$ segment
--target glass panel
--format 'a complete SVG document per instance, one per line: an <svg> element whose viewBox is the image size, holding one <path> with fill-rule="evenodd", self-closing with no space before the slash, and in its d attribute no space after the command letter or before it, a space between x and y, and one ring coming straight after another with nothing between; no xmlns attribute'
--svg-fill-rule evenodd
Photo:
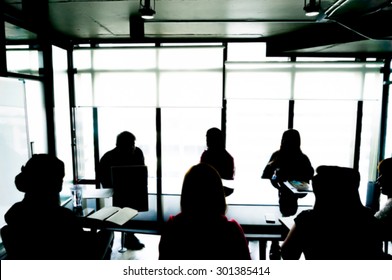
<svg viewBox="0 0 392 280"><path fill-rule="evenodd" d="M32 149L32 153L47 153L48 151L47 135L46 118L45 108L44 91L42 83L38 81L27 80L25 81L26 101L27 117L28 121L29 137L30 144Z"/></svg>
<svg viewBox="0 0 392 280"><path fill-rule="evenodd" d="M228 51L227 60L230 61L288 61L288 57L266 57L266 43L262 42L260 43L228 43Z"/></svg>
<svg viewBox="0 0 392 280"><path fill-rule="evenodd" d="M156 106L156 73L140 72L111 72L109 73L96 73L94 76L94 102L96 106L130 106L134 107L139 106Z"/></svg>
<svg viewBox="0 0 392 280"><path fill-rule="evenodd" d="M76 145L77 149L76 153L78 165L78 170L77 179L95 179L95 168L94 149L94 145L93 114L93 108L89 107L79 107L75 109L75 119L76 141Z"/></svg>
<svg viewBox="0 0 392 280"><path fill-rule="evenodd" d="M164 70L199 70L222 69L223 53L223 47L177 47L179 48L173 47L159 48L159 61L158 65L159 69Z"/></svg>
<svg viewBox="0 0 392 280"><path fill-rule="evenodd" d="M325 100L322 101L312 100L306 101L295 101L295 111L294 128L300 132L301 136L302 149L305 154L307 154L314 168L316 168L321 165L336 165L349 167L353 167L353 158L355 139L357 105L357 101L347 101Z"/></svg>
<svg viewBox="0 0 392 280"><path fill-rule="evenodd" d="M93 74L89 73L78 73L75 77L75 105L78 106L91 106L94 104L93 97Z"/></svg>
<svg viewBox="0 0 392 280"><path fill-rule="evenodd" d="M227 150L234 158L235 166L234 193L228 197L228 202L233 203L277 204L278 200L278 194L275 188L273 188L269 181L261 179L262 172L272 153L279 148L281 135L287 127L288 117L288 102L277 100L233 100L229 99L227 103L227 129L226 144Z"/></svg>
<svg viewBox="0 0 392 280"><path fill-rule="evenodd" d="M14 72L24 74L35 75L39 75L39 54L37 50L21 49L7 49L6 53L7 59L7 70L10 72Z"/></svg>
<svg viewBox="0 0 392 280"><path fill-rule="evenodd" d="M357 72L329 71L314 69L308 72L297 72L295 78L295 99L350 99L357 100L361 98L362 88L361 78L362 74Z"/></svg>
<svg viewBox="0 0 392 280"><path fill-rule="evenodd" d="M370 181L375 181L378 162L378 150L380 130L380 113L381 101L379 100L377 101L365 101L363 105L363 115L362 124L361 139L360 154L359 169L361 176L361 182L360 193L363 204L366 200L367 183Z"/></svg>
<svg viewBox="0 0 392 280"><path fill-rule="evenodd" d="M136 138L136 146L142 150L145 158L145 163L148 168L148 189L149 193L156 193L156 168L157 164L156 153L156 131L155 118L156 120L155 108L98 108L98 116L99 132L98 130L100 158L108 151L115 147L117 135L123 131L128 131L134 134Z"/></svg>
<svg viewBox="0 0 392 280"><path fill-rule="evenodd" d="M220 127L221 119L221 109L195 108L189 108L187 109L179 108L177 109L162 109L162 187L163 193L172 194L177 194L181 193L182 182L185 174L190 167L200 162L200 158L203 151L206 147L206 131L212 127Z"/></svg>
<svg viewBox="0 0 392 280"><path fill-rule="evenodd" d="M261 64L251 63L247 64L241 63L226 63L226 98L233 98L268 99L289 99L291 95L291 66L288 64L281 65L273 64Z"/></svg>
<svg viewBox="0 0 392 280"><path fill-rule="evenodd" d="M56 147L57 156L65 163L65 173L64 182L72 182L74 177L73 171L72 154L72 145L70 121L69 93L67 69L67 52L64 50L53 46L53 65L54 73L55 119Z"/></svg>
<svg viewBox="0 0 392 280"><path fill-rule="evenodd" d="M23 194L16 189L14 182L15 176L21 171L21 166L25 164L29 157L26 117L25 104L25 91L23 82L19 80L2 78L0 76L0 144L0 151L2 160L0 160L0 226L4 225L4 214L15 202L19 201L23 198Z"/></svg>
<svg viewBox="0 0 392 280"><path fill-rule="evenodd" d="M165 72L160 74L159 89L160 98L159 103L161 107L222 107L222 74L219 72L191 72L171 72L169 73Z"/></svg>
<svg viewBox="0 0 392 280"><path fill-rule="evenodd" d="M95 49L93 52L93 68L96 70L104 69L105 70L135 70L156 69L156 48L143 48L121 49L115 48L113 49Z"/></svg>
<svg viewBox="0 0 392 280"><path fill-rule="evenodd" d="M381 67L383 67L383 64L379 63L374 63L372 64L367 64L365 69L366 71L364 85L364 90L363 99L366 100L379 100L381 99L383 83L383 76L380 71Z"/></svg>
<svg viewBox="0 0 392 280"><path fill-rule="evenodd" d="M92 56L93 50L89 49L84 49L80 50L75 50L73 53L74 63L74 67L79 71L77 72L92 68Z"/></svg>
<svg viewBox="0 0 392 280"><path fill-rule="evenodd" d="M390 93L389 98L389 99L387 107L388 114L387 125L386 142L385 153L384 158L392 157L392 98ZM389 88L389 89L391 93L392 89L390 85Z"/></svg>

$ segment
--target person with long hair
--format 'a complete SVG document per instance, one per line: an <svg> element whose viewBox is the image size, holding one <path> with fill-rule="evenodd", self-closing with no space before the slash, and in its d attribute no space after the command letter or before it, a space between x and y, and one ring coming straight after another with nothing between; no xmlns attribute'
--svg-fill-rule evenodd
<svg viewBox="0 0 392 280"><path fill-rule="evenodd" d="M225 215L227 206L221 179L217 171L210 164L200 163L189 169L184 178L182 189L180 205L181 205L181 212L174 216L170 216L163 229L159 245L159 259L196 260L224 260L228 259L237 260L250 259L248 244L241 226L233 219L229 220Z"/></svg>
<svg viewBox="0 0 392 280"><path fill-rule="evenodd" d="M376 182L378 186L379 186L381 190L381 194L385 195L387 197L387 201L385 203L381 208L375 215L377 219L381 221L384 227L385 240L392 240L392 158L386 158L379 163L378 168L379 175Z"/></svg>

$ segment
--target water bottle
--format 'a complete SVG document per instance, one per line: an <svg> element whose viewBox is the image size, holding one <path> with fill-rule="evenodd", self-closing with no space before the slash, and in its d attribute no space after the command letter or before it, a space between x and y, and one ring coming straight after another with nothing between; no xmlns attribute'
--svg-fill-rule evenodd
<svg viewBox="0 0 392 280"><path fill-rule="evenodd" d="M71 187L71 191L73 202L73 207L76 208L82 208L82 187L78 185L75 185Z"/></svg>

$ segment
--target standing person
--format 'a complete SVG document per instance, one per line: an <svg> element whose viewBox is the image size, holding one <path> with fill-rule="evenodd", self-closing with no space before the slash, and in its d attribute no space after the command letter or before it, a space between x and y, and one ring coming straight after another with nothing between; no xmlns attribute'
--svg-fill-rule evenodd
<svg viewBox="0 0 392 280"><path fill-rule="evenodd" d="M4 216L6 224L1 231L4 245L9 259L21 259L30 260L34 259L45 260L60 260L99 259L110 259L113 232L104 230L96 232L84 231L82 223L72 210L61 206L59 194L62 188L64 173L64 163L56 157L46 154L37 154L32 156L22 168L20 173L15 178L15 184L18 190L25 193L23 200L14 204Z"/></svg>
<svg viewBox="0 0 392 280"><path fill-rule="evenodd" d="M385 235L386 240L392 240L392 158L388 158L381 161L378 166L379 176L376 181L377 185L381 188L381 193L387 196L387 200L385 204L375 215L377 219L381 221L384 227L385 231Z"/></svg>
<svg viewBox="0 0 392 280"><path fill-rule="evenodd" d="M235 171L234 158L229 154L225 148L223 134L221 130L215 127L214 127L207 130L206 138L207 150L204 151L201 156L200 162L209 164L215 168L218 172L221 178L227 180L234 180ZM227 196L233 193L233 189L228 187L224 187L225 195Z"/></svg>
<svg viewBox="0 0 392 280"><path fill-rule="evenodd" d="M295 219L295 223L288 234L282 246L282 255L283 259L299 259L302 253L306 259L317 260L355 260L360 259L364 260L383 259L387 257L382 250L382 239L380 223L374 216L370 208L364 207L361 202L358 190L360 179L360 175L358 171L351 168L340 167L336 166L321 166L317 168L317 174L312 180L313 189L315 197L315 203L313 209L302 211Z"/></svg>
<svg viewBox="0 0 392 280"><path fill-rule="evenodd" d="M225 215L227 207L221 179L217 171L210 165L204 163L200 163L189 169L184 178L181 195L181 212L174 216L171 216L163 228L159 245L159 259L184 260L249 260L250 256L248 244L241 226L233 219L229 220Z"/></svg>
<svg viewBox="0 0 392 280"><path fill-rule="evenodd" d="M298 207L298 197L294 195L291 191L286 188L279 186L278 182L290 181L292 180L309 182L314 174L314 170L308 157L302 152L300 147L301 143L300 135L298 131L294 129L289 129L284 132L282 136L280 148L279 150L274 152L271 157L262 174L262 178L271 180L272 185L279 189L279 204L280 210L283 216L290 216L296 214Z"/></svg>
<svg viewBox="0 0 392 280"><path fill-rule="evenodd" d="M99 163L98 174L98 179L101 184L103 188L113 188L112 183L111 170L113 166L145 165L144 161L144 157L143 153L141 149L135 146L136 137L132 133L127 131L123 131L117 136L115 148L105 153L102 157ZM133 233L125 233L125 240L124 244L128 249L137 250L144 248L144 246ZM116 191L114 188L113 190L115 193Z"/></svg>

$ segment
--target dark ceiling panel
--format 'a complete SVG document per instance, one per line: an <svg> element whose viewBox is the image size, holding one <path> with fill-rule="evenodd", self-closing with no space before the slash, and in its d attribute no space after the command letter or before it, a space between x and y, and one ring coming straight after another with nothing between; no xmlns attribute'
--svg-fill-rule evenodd
<svg viewBox="0 0 392 280"><path fill-rule="evenodd" d="M74 43L81 42L95 42L111 40L133 41L150 40L156 41L168 39L183 40L232 40L241 39L267 42L269 53L284 54L289 52L306 53L312 52L325 53L332 49L337 50L343 49L343 45L358 41L363 41L375 39L388 40L392 38L392 33L389 28L392 24L390 1L382 0L321 0L322 9L326 14L316 17L306 17L303 8L305 0L155 0L156 17L152 20L146 21L140 19L139 11L139 0L14 0L4 0L6 19L16 19L24 24L20 30L11 26L7 27L7 40L30 40L35 33L25 31L30 30L52 38L70 40ZM384 54L391 52L387 43L371 49ZM331 12L331 7L338 8ZM40 7L38 13L36 7Z"/></svg>

